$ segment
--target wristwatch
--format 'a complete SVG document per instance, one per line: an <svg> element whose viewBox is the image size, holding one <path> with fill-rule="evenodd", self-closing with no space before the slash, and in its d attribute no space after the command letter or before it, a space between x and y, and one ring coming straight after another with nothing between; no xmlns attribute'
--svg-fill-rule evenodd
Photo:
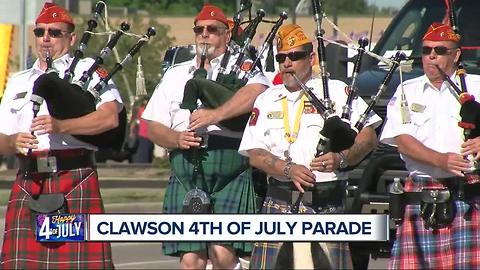
<svg viewBox="0 0 480 270"><path fill-rule="evenodd" d="M344 169L348 167L348 163L346 157L342 152L338 152L339 156L340 156L339 169Z"/></svg>

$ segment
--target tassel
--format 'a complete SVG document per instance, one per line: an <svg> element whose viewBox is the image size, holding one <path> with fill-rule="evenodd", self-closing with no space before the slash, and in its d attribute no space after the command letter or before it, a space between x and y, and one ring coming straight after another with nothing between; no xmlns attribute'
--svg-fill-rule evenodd
<svg viewBox="0 0 480 270"><path fill-rule="evenodd" d="M268 72L273 72L275 71L274 62L273 42L270 42L269 45L269 49L265 64L265 71Z"/></svg>
<svg viewBox="0 0 480 270"><path fill-rule="evenodd" d="M411 122L410 112L408 107L408 103L404 92L403 85L403 73L401 65L399 65L399 72L401 92L400 110L401 116L402 124L410 124Z"/></svg>
<svg viewBox="0 0 480 270"><path fill-rule="evenodd" d="M411 119L407 101L405 95L402 90L400 109L402 122L402 124L407 124L411 123Z"/></svg>
<svg viewBox="0 0 480 270"><path fill-rule="evenodd" d="M139 56L137 61L137 65L136 84L136 95L137 97L142 96L146 96L147 94L146 89L144 76L143 69L141 62L141 56Z"/></svg>

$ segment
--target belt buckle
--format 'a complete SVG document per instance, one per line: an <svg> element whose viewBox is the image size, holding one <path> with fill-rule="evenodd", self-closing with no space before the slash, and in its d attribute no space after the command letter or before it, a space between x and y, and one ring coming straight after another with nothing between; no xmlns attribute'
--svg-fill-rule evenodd
<svg viewBox="0 0 480 270"><path fill-rule="evenodd" d="M50 156L46 157L39 157L36 159L37 165L37 171L40 173L52 173L57 172L57 160L55 156Z"/></svg>
<svg viewBox="0 0 480 270"><path fill-rule="evenodd" d="M304 205L311 205L312 203L312 192L310 191L305 191L303 196L302 201ZM297 191L293 190L291 196L291 203L295 203L297 200L301 192L299 191Z"/></svg>

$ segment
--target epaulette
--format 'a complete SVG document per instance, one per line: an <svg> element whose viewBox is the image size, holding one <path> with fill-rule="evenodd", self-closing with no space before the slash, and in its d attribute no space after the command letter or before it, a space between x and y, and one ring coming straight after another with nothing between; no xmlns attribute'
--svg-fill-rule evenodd
<svg viewBox="0 0 480 270"><path fill-rule="evenodd" d="M423 80L423 76L422 76L415 78L404 81L403 82L403 86L406 86L416 82L421 81Z"/></svg>
<svg viewBox="0 0 480 270"><path fill-rule="evenodd" d="M11 75L10 79L14 79L20 76L25 75L26 75L26 74L31 72L33 68L30 68L28 69L14 73L15 74Z"/></svg>
<svg viewBox="0 0 480 270"><path fill-rule="evenodd" d="M284 94L279 91L283 88L283 84L278 84L280 85L275 85L266 89L263 93L260 94L263 99L267 99L270 102L275 101L279 99L283 98Z"/></svg>
<svg viewBox="0 0 480 270"><path fill-rule="evenodd" d="M174 68L187 65L190 64L192 60L189 60L179 63L174 64L168 67L165 71L166 72L171 69Z"/></svg>

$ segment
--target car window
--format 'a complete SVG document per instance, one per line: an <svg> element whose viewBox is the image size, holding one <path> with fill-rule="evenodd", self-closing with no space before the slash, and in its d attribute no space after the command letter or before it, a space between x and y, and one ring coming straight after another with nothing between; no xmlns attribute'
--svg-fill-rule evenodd
<svg viewBox="0 0 480 270"><path fill-rule="evenodd" d="M446 20L446 9L444 1L419 0L410 2L409 8L403 9L396 20L394 21L385 34L384 40L375 48L377 54L384 55L389 51L404 50L411 51L410 58L419 60L421 56L420 52L423 35L431 23ZM464 54L463 59L467 67L474 65L478 66L480 54L480 31L477 29L480 24L480 1L476 0L456 0L455 5L458 25L462 39L462 47Z"/></svg>

